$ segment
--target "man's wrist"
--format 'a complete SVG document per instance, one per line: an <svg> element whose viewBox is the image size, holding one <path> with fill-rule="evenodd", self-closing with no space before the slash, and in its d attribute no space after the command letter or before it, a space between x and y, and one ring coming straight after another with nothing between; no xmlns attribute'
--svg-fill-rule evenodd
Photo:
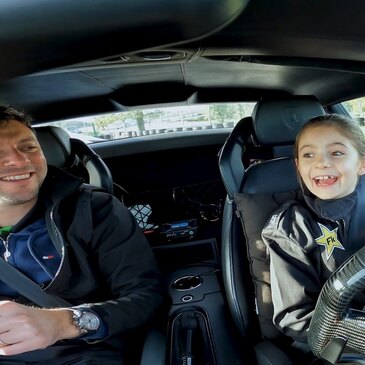
<svg viewBox="0 0 365 365"><path fill-rule="evenodd" d="M57 327L61 336L60 336L59 340L78 338L81 334L79 329L74 325L72 312L65 308L58 308L56 309L50 309L49 311L53 312L53 316L56 316L57 323Z"/></svg>
<svg viewBox="0 0 365 365"><path fill-rule="evenodd" d="M77 306L73 307L62 308L52 309L48 310L55 313L58 321L57 327L61 331L59 331L62 336L58 340L71 339L75 339L77 338L94 341L94 340L99 341L107 337L108 332L107 327L98 314L94 311L88 306ZM100 324L97 330L91 330L87 332L80 329L74 322L74 311L78 311L76 310L81 310L93 313L100 320Z"/></svg>
<svg viewBox="0 0 365 365"><path fill-rule="evenodd" d="M71 307L66 309L72 313L72 320L73 324L79 331L80 335L84 335L94 333L99 329L101 325L101 321L99 317L96 313L91 310L87 308L77 307Z"/></svg>

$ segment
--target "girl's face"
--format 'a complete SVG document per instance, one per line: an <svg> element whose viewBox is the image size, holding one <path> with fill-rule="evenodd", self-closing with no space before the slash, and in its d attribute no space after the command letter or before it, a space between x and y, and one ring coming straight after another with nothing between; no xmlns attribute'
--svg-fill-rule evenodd
<svg viewBox="0 0 365 365"><path fill-rule="evenodd" d="M309 128L303 132L299 139L298 148L298 157L295 162L301 177L306 186L312 194L322 199L337 199L346 196L353 192L357 184L359 175L365 174L365 159L361 157L349 139L341 134L337 128L332 126L315 126Z"/></svg>

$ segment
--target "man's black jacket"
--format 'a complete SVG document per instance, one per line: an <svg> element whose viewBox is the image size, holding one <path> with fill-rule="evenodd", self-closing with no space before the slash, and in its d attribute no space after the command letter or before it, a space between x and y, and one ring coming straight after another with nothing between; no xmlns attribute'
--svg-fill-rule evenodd
<svg viewBox="0 0 365 365"><path fill-rule="evenodd" d="M60 268L52 281L45 289L48 293L56 295L75 305L90 304L92 309L98 313L108 328L108 334L105 340L118 346L118 340L147 323L156 313L164 301L164 294L161 283L161 278L150 246L128 209L117 199L108 193L92 189L77 178L49 165L48 174L41 189L39 199L45 202L45 214L48 232L61 257Z"/></svg>

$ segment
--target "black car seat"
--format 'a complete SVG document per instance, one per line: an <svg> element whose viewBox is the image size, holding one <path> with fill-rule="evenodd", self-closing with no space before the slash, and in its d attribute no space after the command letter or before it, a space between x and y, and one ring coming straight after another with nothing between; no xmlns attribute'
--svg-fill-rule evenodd
<svg viewBox="0 0 365 365"><path fill-rule="evenodd" d="M288 347L288 341L278 331L272 323L273 310L271 298L269 264L265 246L261 239L261 232L265 223L273 211L289 198L300 198L300 191L292 154L292 149L297 132L308 119L326 113L320 103L314 97L294 97L283 100L261 100L256 104L252 117L245 118L238 123L220 151L219 162L220 171L227 193L223 216L222 239L222 268L226 295L232 316L242 335L253 344L259 364L292 364L291 356L287 356L287 352L279 349Z"/></svg>
<svg viewBox="0 0 365 365"><path fill-rule="evenodd" d="M108 167L98 154L97 154L83 141L71 138L66 131L61 128L54 126L34 127L39 142L49 165L56 166L84 179L88 183L94 186L102 188L112 194L113 192L113 182L111 173ZM166 335L157 325L148 330L144 339L142 339L137 335L132 353L132 357L128 360L131 365L151 365L149 364L161 365L165 364L166 342ZM142 348L140 341L144 341Z"/></svg>
<svg viewBox="0 0 365 365"><path fill-rule="evenodd" d="M103 161L87 144L80 140L71 138L67 132L61 128L54 126L34 127L38 139L47 160L48 164L61 168L84 178L86 182L97 187L100 187L113 194L113 183L112 176L107 166Z"/></svg>

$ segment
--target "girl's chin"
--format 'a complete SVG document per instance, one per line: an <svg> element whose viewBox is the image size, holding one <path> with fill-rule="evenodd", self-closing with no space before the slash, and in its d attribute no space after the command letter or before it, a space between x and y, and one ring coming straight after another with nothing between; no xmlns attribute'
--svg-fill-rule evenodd
<svg viewBox="0 0 365 365"><path fill-rule="evenodd" d="M322 188L324 187L318 188L319 187L313 188L313 186L310 190L312 194L321 199L324 200L334 199L338 197L338 192L333 191L333 189L331 192L330 188Z"/></svg>

